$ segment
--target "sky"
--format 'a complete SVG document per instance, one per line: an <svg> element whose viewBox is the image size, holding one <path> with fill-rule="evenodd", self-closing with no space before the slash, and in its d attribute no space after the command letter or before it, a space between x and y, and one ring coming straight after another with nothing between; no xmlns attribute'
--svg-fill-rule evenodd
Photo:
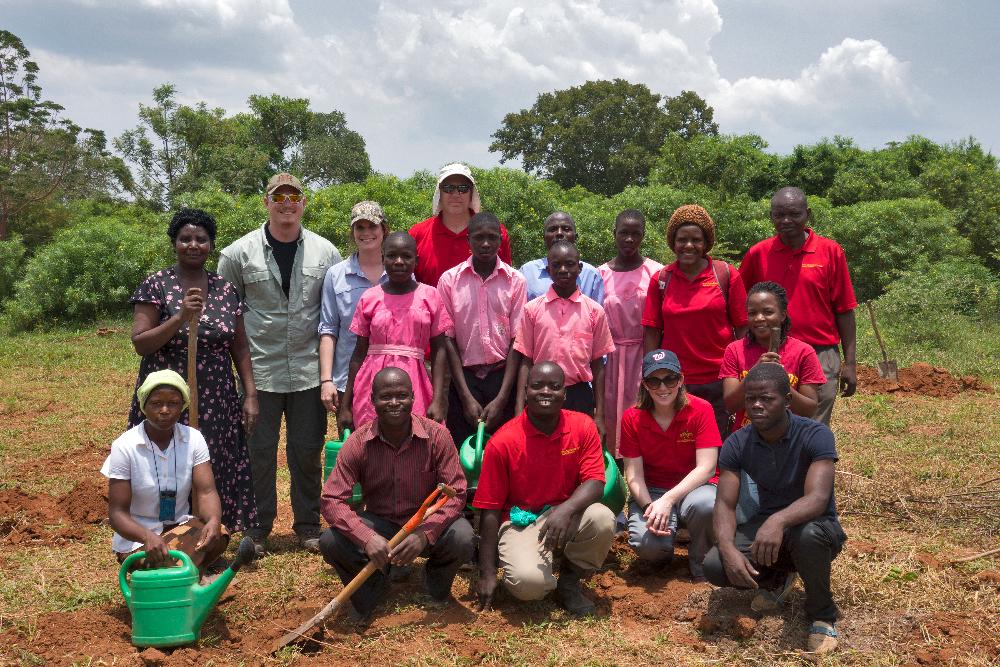
<svg viewBox="0 0 1000 667"><path fill-rule="evenodd" d="M975 136L988 151L999 152L1000 42L993 32L1000 23L1000 3L990 0L944 3L937 0L465 0L359 0L0 0L0 27L20 36L39 66L44 96L66 107L64 115L82 126L103 130L111 138L136 125L139 103L150 103L152 90L161 83L174 83L181 103L203 102L231 113L245 110L248 95L273 93L310 99L314 111L338 109L364 138L375 170L402 176L457 160L488 168L500 162L488 147L505 114L531 107L537 95L596 79L626 78L665 96L693 89L712 105L722 133L759 133L778 154L840 133L871 149L918 133L942 142Z"/></svg>

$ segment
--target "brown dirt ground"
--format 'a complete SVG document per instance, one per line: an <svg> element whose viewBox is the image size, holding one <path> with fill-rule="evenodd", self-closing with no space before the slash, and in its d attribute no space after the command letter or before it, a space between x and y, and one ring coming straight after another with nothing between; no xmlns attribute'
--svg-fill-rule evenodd
<svg viewBox="0 0 1000 667"><path fill-rule="evenodd" d="M911 367L898 369L898 381L893 381L879 377L877 369L869 366L858 366L858 384L860 392L872 394L888 393L897 394L916 394L934 397L951 397L967 391L982 391L992 393L993 387L976 376L966 376L956 377L947 370L924 363L914 363Z"/></svg>
<svg viewBox="0 0 1000 667"><path fill-rule="evenodd" d="M88 479L77 483L70 492L59 498L46 494L30 494L17 489L0 490L0 538L12 545L52 545L68 540L78 540L86 538L95 525L105 520L107 516L107 494L105 485L97 479Z"/></svg>

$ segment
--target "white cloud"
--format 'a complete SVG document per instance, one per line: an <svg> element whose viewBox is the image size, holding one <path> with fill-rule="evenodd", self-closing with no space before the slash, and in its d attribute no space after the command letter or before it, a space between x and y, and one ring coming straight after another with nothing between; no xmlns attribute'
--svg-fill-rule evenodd
<svg viewBox="0 0 1000 667"><path fill-rule="evenodd" d="M145 45L66 53L54 44L45 50L30 46L40 62L46 95L67 106L67 115L82 124L104 127L112 137L135 123L138 104L149 100L152 87L167 81L177 84L182 102L205 101L234 112L244 109L247 95L259 93L310 97L316 110L341 109L365 138L376 169L404 174L461 158L484 166L497 161L486 149L504 114L531 105L539 93L580 84L589 79L620 77L647 84L654 92L671 95L692 88L711 102L724 132L754 131L768 137L801 136L808 142L822 135L879 125L918 114L925 100L911 81L909 68L878 41L849 39L827 49L792 80L754 76L731 81L722 76L712 55L711 40L722 31L723 18L713 0L535 0L448 1L418 4L407 0L383 0L377 4L337 2L336 11L356 14L345 18L313 15L328 7L324 1L307 10L283 0L142 0L129 6L128 27L155 22L155 29L130 38ZM112 0L78 0L80 16L99 25L116 11Z"/></svg>
<svg viewBox="0 0 1000 667"><path fill-rule="evenodd" d="M709 97L723 125L776 130L783 126L801 131L822 132L826 128L869 124L903 116L910 117L918 113L924 96L910 81L909 67L891 54L885 46L876 40L859 40L846 38L841 43L826 50L815 63L805 67L796 79L772 79L750 77L731 82L720 80L717 92Z"/></svg>

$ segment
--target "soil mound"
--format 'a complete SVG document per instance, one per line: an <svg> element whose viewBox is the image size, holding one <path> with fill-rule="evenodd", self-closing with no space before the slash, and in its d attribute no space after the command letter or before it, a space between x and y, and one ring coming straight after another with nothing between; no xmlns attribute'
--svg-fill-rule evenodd
<svg viewBox="0 0 1000 667"><path fill-rule="evenodd" d="M907 368L901 368L898 372L898 382L881 378L875 368L868 366L858 366L858 386L860 392L871 394L895 393L902 394L913 394L934 397L951 397L967 391L980 391L992 393L993 387L976 376L955 376L945 369L918 362Z"/></svg>
<svg viewBox="0 0 1000 667"><path fill-rule="evenodd" d="M96 479L78 482L71 491L59 498L46 494L30 494L18 489L0 490L0 539L6 539L13 543L38 540L49 542L61 539L82 539L93 525L102 522L107 516L107 497L105 488Z"/></svg>
<svg viewBox="0 0 1000 667"><path fill-rule="evenodd" d="M903 667L957 664L961 661L968 660L971 665L974 659L980 657L988 660L1000 654L1000 640L987 629L983 627L982 619L977 619L969 614L938 612L928 619L923 619L919 626L911 631L908 638L914 646L920 646L913 653L911 662L906 663Z"/></svg>

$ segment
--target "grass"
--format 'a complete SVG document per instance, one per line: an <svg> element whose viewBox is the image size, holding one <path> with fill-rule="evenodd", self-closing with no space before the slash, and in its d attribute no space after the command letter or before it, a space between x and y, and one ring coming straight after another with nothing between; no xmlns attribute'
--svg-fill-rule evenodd
<svg viewBox="0 0 1000 667"><path fill-rule="evenodd" d="M921 650L939 664L995 665L1000 627L995 611L1000 603L997 586L977 583L976 575L997 571L1000 559L992 556L952 567L951 558L979 553L1000 543L1000 472L1000 408L994 395L971 393L950 399L864 394L838 403L835 424L841 458L836 479L838 504L849 542L834 564L834 595L846 616L839 626L845 639L841 652L820 664L897 666L912 661ZM747 594L700 589L671 594L673 580L658 580L662 593L627 578L629 554L617 561L628 589L623 598L591 581L590 588L608 614L586 622L570 619L549 601L529 604L501 603L500 609L477 616L471 612L470 575L461 573L453 590L461 603L440 611L425 607L417 573L381 609L374 627L359 636L331 623L319 644L269 654L269 641L319 608L340 589L339 581L322 561L294 549L284 466L279 485L280 511L270 557L242 571L204 628L198 645L175 653L177 663L286 665L336 661L369 664L444 665L499 664L585 665L708 664L799 665L804 637L801 586L781 616L754 618L758 625L750 639L740 639L728 630L703 635L693 622L673 619L679 608L726 617L749 615ZM123 430L138 361L129 344L127 323L110 322L116 334L99 336L93 328L7 337L0 346L0 486L61 497L82 477L95 477L111 441ZM110 528L96 527L83 540L59 539L59 529L42 532L44 539L14 544L0 531L0 664L99 664L134 660L115 576L117 568L109 550ZM996 342L989 340L976 360L946 356L933 362L964 373L975 363L991 369ZM869 334L859 317L861 361L874 362ZM640 602L663 610L651 617Z"/></svg>

